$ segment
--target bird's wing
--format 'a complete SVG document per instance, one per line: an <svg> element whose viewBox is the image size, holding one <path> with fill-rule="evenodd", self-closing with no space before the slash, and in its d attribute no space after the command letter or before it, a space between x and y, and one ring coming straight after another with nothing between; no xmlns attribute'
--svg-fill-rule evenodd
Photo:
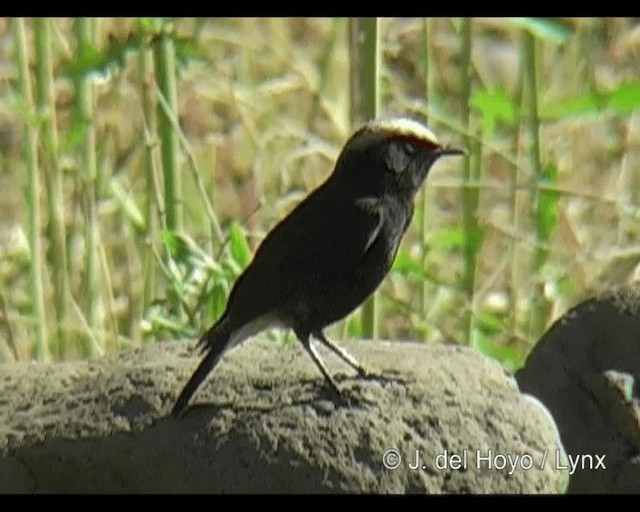
<svg viewBox="0 0 640 512"><path fill-rule="evenodd" d="M287 301L295 301L298 296L312 291L337 278L338 274L355 269L380 232L385 220L384 209L377 198L366 198L347 200L341 197L332 202L324 193L321 186L270 232L257 251L252 262L236 282L229 301L234 311L241 310L246 321L264 314L274 307Z"/></svg>

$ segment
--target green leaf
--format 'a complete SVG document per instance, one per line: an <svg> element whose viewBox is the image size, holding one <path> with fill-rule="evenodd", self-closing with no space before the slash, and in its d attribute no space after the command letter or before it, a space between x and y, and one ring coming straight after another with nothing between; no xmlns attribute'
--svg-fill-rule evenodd
<svg viewBox="0 0 640 512"><path fill-rule="evenodd" d="M142 17L137 19L138 28L139 28L141 32L148 34L152 34L153 32L153 19L148 17Z"/></svg>
<svg viewBox="0 0 640 512"><path fill-rule="evenodd" d="M462 227L449 227L436 230L429 238L428 244L431 247L449 250L458 250L462 248L464 243L464 231Z"/></svg>
<svg viewBox="0 0 640 512"><path fill-rule="evenodd" d="M228 282L224 281L217 281L213 286L211 290L207 295L206 306L206 317L207 323L213 322L221 316L226 306L226 302L228 293Z"/></svg>
<svg viewBox="0 0 640 512"><path fill-rule="evenodd" d="M536 38L558 44L562 44L566 42L569 37L573 34L575 30L572 24L564 21L551 18L512 18L512 22L521 27L529 31Z"/></svg>
<svg viewBox="0 0 640 512"><path fill-rule="evenodd" d="M243 228L237 223L233 222L230 227L230 249L233 259L244 269L250 263L252 254Z"/></svg>
<svg viewBox="0 0 640 512"><path fill-rule="evenodd" d="M183 67L195 61L204 61L206 58L206 54L205 50L190 39L186 38L174 38L174 42L177 62Z"/></svg>
<svg viewBox="0 0 640 512"><path fill-rule="evenodd" d="M100 74L104 74L109 63L106 52L102 52L92 45L87 44L79 48L75 55L74 60L68 61L65 66L65 71L68 76L75 77L82 76L87 73L92 72Z"/></svg>
<svg viewBox="0 0 640 512"><path fill-rule="evenodd" d="M175 231L164 230L161 234L161 238L164 245L171 258L175 260L185 260L187 255L189 252L187 241Z"/></svg>
<svg viewBox="0 0 640 512"><path fill-rule="evenodd" d="M500 362L511 371L515 371L524 365L524 356L515 348L510 346L492 342L491 337L486 335L481 329L474 329L473 334L473 342L475 347L483 354Z"/></svg>
<svg viewBox="0 0 640 512"><path fill-rule="evenodd" d="M542 106L540 113L540 117L544 120L549 121L597 113L601 111L606 104L606 99L601 95L595 92L590 92L583 95L567 98L555 103Z"/></svg>
<svg viewBox="0 0 640 512"><path fill-rule="evenodd" d="M163 243L171 259L177 263L187 265L190 269L199 268L203 268L216 275L225 275L225 269L219 264L208 254L200 248L192 238L186 235L172 231L166 230L161 233Z"/></svg>
<svg viewBox="0 0 640 512"><path fill-rule="evenodd" d="M480 329L484 335L491 336L503 332L505 328L505 324L503 316L500 314L484 310L477 313L475 324L477 329Z"/></svg>
<svg viewBox="0 0 640 512"><path fill-rule="evenodd" d="M100 50L94 46L86 45L75 54L73 60L69 60L65 62L63 68L66 75L72 78L76 78L89 74L97 74L101 76L106 75L110 67L124 68L126 61L126 57L130 51L137 51L140 46L140 35L136 34L131 36L125 40L117 40L112 38L104 49Z"/></svg>
<svg viewBox="0 0 640 512"><path fill-rule="evenodd" d="M425 277L421 261L412 257L410 252L405 249L398 250L398 252L392 266L392 271L397 272L403 275L415 275L421 278Z"/></svg>
<svg viewBox="0 0 640 512"><path fill-rule="evenodd" d="M541 118L547 121L594 114L597 114L607 110L626 115L631 113L640 106L640 82L628 82L606 93L599 93L594 91L578 96L567 98L558 102L543 106L541 109Z"/></svg>
<svg viewBox="0 0 640 512"><path fill-rule="evenodd" d="M620 86L608 94L607 108L614 110L622 114L630 114L637 108L640 106L640 83L636 82L631 82Z"/></svg>
<svg viewBox="0 0 640 512"><path fill-rule="evenodd" d="M470 104L481 112L483 120L483 133L488 136L494 134L497 125L501 122L509 126L514 126L517 120L518 109L507 94L501 90L492 90L483 89L474 91L471 97Z"/></svg>
<svg viewBox="0 0 640 512"><path fill-rule="evenodd" d="M151 323L151 331L167 331L176 337L189 336L193 336L195 331L182 319L177 319L160 312L154 311L145 319Z"/></svg>
<svg viewBox="0 0 640 512"><path fill-rule="evenodd" d="M398 252L392 266L392 271L407 276L414 276L420 279L432 279L434 277L425 272L421 258L412 256L411 252L405 249L401 248ZM464 239L464 233L462 228L454 227L456 228L445 228L436 230L430 235L427 243L430 248L437 248L443 250L458 250L463 247Z"/></svg>

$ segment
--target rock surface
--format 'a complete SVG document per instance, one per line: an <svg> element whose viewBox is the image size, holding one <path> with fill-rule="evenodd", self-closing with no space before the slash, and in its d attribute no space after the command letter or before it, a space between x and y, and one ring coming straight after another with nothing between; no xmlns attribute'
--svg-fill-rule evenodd
<svg viewBox="0 0 640 512"><path fill-rule="evenodd" d="M300 348L258 338L229 353L194 398L192 407L178 420L167 416L176 396L197 363L191 343L158 343L113 357L90 361L49 364L20 363L0 366L0 492L244 492L539 493L564 492L568 473L555 468L558 460L565 460L551 416L536 399L519 393L514 381L498 364L466 348L405 343L365 342L344 343L347 349L370 368L383 372L388 379L358 377L319 347L332 374L350 398L349 406L332 401L314 364ZM413 469L417 452L421 456L420 469Z"/></svg>
<svg viewBox="0 0 640 512"><path fill-rule="evenodd" d="M571 477L568 491L574 493L640 493L640 285L615 289L583 302L569 311L550 328L533 350L524 367L516 376L522 391L537 396L549 409L556 421L566 452L578 463Z"/></svg>

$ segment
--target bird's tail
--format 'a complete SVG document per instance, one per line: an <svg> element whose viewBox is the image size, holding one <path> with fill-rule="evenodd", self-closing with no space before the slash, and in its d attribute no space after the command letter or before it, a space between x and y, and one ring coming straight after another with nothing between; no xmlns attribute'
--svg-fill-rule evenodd
<svg viewBox="0 0 640 512"><path fill-rule="evenodd" d="M173 408L171 413L174 417L178 417L186 408L191 397L212 370L217 364L222 356L230 346L231 336L232 333L227 320L224 316L223 318L204 334L199 341L198 345L203 352L208 352L191 377L180 394Z"/></svg>

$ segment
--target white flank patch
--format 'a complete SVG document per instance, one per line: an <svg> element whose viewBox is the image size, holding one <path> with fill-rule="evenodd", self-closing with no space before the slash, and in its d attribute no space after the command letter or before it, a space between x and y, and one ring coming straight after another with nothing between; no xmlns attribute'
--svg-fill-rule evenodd
<svg viewBox="0 0 640 512"><path fill-rule="evenodd" d="M288 326L283 322L274 316L276 315L268 314L260 317L246 324L232 333L228 346L228 350L238 345L248 338L257 334L264 330L272 328L287 328Z"/></svg>

